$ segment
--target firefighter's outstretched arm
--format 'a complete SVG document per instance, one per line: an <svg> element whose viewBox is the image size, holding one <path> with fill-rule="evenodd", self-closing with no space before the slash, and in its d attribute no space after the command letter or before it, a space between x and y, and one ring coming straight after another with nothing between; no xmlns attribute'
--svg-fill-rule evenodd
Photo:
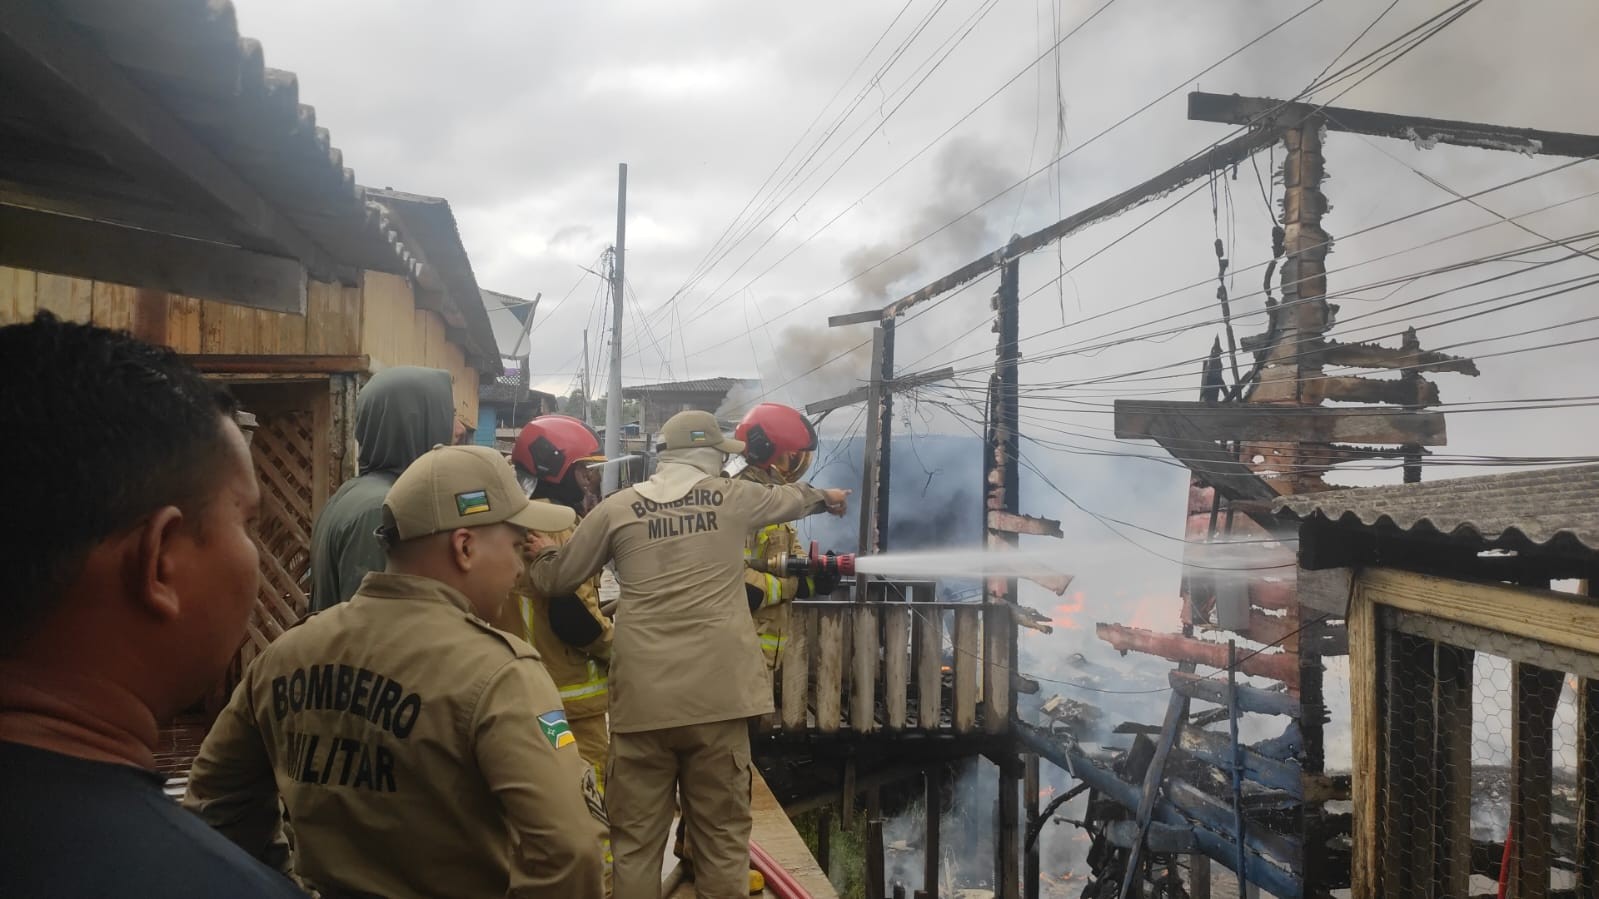
<svg viewBox="0 0 1599 899"><path fill-rule="evenodd" d="M745 516L747 527L751 530L769 525L793 520L826 511L836 515L842 515L847 507L848 490L836 489L819 489L804 483L779 486L767 486L734 480L732 487L738 510Z"/></svg>
<svg viewBox="0 0 1599 899"><path fill-rule="evenodd" d="M251 681L248 675L236 688L229 701L204 740L193 765L182 805L253 857L288 874L288 845L283 836L273 767L266 750L265 740L257 726L250 689Z"/></svg>
<svg viewBox="0 0 1599 899"><path fill-rule="evenodd" d="M583 788L583 776L589 770L580 757L553 685L535 659L523 658L508 663L487 683L471 723L475 755L486 782L502 806L513 850L508 897L597 896L601 893L601 829L590 810Z"/></svg>
<svg viewBox="0 0 1599 899"><path fill-rule="evenodd" d="M564 545L550 546L537 550L528 565L528 575L534 587L545 596L558 596L573 593L580 584L598 574L610 557L610 531L612 524L612 508L603 503L580 522L570 538ZM535 534L531 541L537 543L539 538Z"/></svg>

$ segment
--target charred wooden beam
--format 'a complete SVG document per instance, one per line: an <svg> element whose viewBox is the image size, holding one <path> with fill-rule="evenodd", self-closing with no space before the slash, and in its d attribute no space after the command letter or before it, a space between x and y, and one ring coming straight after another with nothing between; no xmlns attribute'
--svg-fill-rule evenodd
<svg viewBox="0 0 1599 899"><path fill-rule="evenodd" d="M971 262L880 309L829 317L829 326L874 322L900 316L914 306L961 286L998 268L1009 260L1035 251L1091 225L1163 196L1214 171L1224 170L1278 141L1277 134L1264 131L1252 131L1199 154L1134 187L1080 211L1045 228L1014 240L1008 245Z"/></svg>
<svg viewBox="0 0 1599 899"><path fill-rule="evenodd" d="M1432 351L1385 347L1375 344L1328 341L1318 354L1327 363L1362 368L1448 372L1476 376L1480 373L1474 361L1468 358Z"/></svg>
<svg viewBox="0 0 1599 899"><path fill-rule="evenodd" d="M1299 766L1268 758L1246 747L1242 750L1243 776L1249 780L1267 787L1280 790L1298 801L1304 798ZM1232 770L1233 748L1227 737L1192 727L1184 727L1179 737L1178 747L1190 755L1226 771Z"/></svg>
<svg viewBox="0 0 1599 899"><path fill-rule="evenodd" d="M1599 136L1449 120L1283 101L1267 98L1194 92L1188 95L1188 119L1235 125L1246 125L1267 130L1295 127L1321 119L1329 130L1400 139L1427 147L1439 143L1521 153L1584 158L1599 155Z"/></svg>
<svg viewBox="0 0 1599 899"><path fill-rule="evenodd" d="M1142 842L1150 851L1156 853L1187 853L1199 850L1193 827L1151 822ZM1105 833L1110 842L1119 848L1128 849L1140 841L1140 832L1136 822L1124 820L1111 822L1106 826Z"/></svg>
<svg viewBox="0 0 1599 899"><path fill-rule="evenodd" d="M1227 646L1176 634L1161 634L1117 624L1097 623L1096 634L1120 652L1137 651L1176 661L1189 661L1215 668L1225 668ZM1298 681L1298 662L1292 654L1280 652L1263 652L1245 657L1238 667L1243 674L1273 678L1292 685Z"/></svg>
<svg viewBox="0 0 1599 899"><path fill-rule="evenodd" d="M952 379L955 373L952 366L926 372L908 374L883 382L883 389L892 392L904 392L928 384ZM834 397L809 404L804 408L807 415L817 415L848 406L866 402L869 397L869 387L863 385L848 392Z"/></svg>
<svg viewBox="0 0 1599 899"><path fill-rule="evenodd" d="M991 509L987 514L987 526L990 530L1004 533L1033 535L1063 538L1060 521L1046 518Z"/></svg>
<svg viewBox="0 0 1599 899"><path fill-rule="evenodd" d="M1406 380L1382 380L1353 376L1323 376L1305 379L1301 385L1306 404L1315 404L1321 400L1427 406L1436 405L1440 402L1438 386L1434 383L1420 378Z"/></svg>
<svg viewBox="0 0 1599 899"><path fill-rule="evenodd" d="M1312 408L1247 404L1213 406L1197 402L1130 400L1115 401L1114 435L1119 439L1158 439L1166 434L1168 421L1183 421L1203 440L1225 440L1311 442L1365 442L1435 446L1447 443L1443 413L1351 408Z"/></svg>
<svg viewBox="0 0 1599 899"><path fill-rule="evenodd" d="M1298 701L1289 695L1240 684L1237 688L1237 702L1242 711L1262 714L1296 716L1301 713ZM1167 677L1174 690L1188 697L1224 706L1227 701L1225 683L1217 679L1174 670Z"/></svg>

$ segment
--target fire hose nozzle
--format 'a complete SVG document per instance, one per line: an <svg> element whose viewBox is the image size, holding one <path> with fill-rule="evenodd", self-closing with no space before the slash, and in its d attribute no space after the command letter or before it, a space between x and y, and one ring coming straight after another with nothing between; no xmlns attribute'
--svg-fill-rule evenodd
<svg viewBox="0 0 1599 899"><path fill-rule="evenodd" d="M856 554L841 554L830 551L824 554L820 550L818 541L812 541L808 555L777 553L766 559L757 561L754 566L769 573L793 577L801 577L827 574L837 578L854 577Z"/></svg>

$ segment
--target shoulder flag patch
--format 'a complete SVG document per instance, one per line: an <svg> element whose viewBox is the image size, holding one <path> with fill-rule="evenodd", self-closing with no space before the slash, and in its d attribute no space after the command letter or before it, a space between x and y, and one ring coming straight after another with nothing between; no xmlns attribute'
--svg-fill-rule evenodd
<svg viewBox="0 0 1599 899"><path fill-rule="evenodd" d="M464 516L490 510L490 504L485 489L457 494L455 498L459 515Z"/></svg>
<svg viewBox="0 0 1599 899"><path fill-rule="evenodd" d="M576 741L567 721L563 710L554 710L538 716L539 726L545 737L554 748L558 750L570 745L574 745Z"/></svg>

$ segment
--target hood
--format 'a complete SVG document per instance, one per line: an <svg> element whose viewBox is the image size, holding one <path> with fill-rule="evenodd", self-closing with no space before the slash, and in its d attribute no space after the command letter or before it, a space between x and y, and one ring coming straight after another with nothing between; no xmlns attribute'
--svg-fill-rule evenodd
<svg viewBox="0 0 1599 899"><path fill-rule="evenodd" d="M682 449L663 450L658 455L656 472L647 480L634 486L635 491L646 499L658 503L674 502L687 494L694 485L707 478L720 476L720 469L726 457L721 450L711 447L697 447Z"/></svg>
<svg viewBox="0 0 1599 899"><path fill-rule="evenodd" d="M357 398L355 435L358 443L359 472L386 471L398 474L434 445L450 444L453 432L454 405L450 373L437 369L404 366L386 369L373 376Z"/></svg>

